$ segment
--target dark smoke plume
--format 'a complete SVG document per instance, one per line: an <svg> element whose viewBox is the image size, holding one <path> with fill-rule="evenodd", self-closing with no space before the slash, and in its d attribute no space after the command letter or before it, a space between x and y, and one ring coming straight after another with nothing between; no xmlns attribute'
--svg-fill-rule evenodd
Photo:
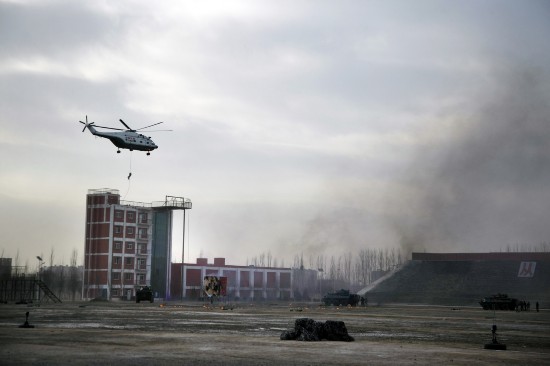
<svg viewBox="0 0 550 366"><path fill-rule="evenodd" d="M444 143L434 148L424 148L419 151L412 170L407 176L405 185L412 184L414 189L402 198L402 215L394 216L393 223L405 251L500 251L510 245L523 244L536 244L550 239L550 105L550 93L547 75L530 71L517 74L503 73L495 77L498 81L491 86L482 88L484 92L472 96L470 103L450 116L455 122L452 135L444 138Z"/></svg>

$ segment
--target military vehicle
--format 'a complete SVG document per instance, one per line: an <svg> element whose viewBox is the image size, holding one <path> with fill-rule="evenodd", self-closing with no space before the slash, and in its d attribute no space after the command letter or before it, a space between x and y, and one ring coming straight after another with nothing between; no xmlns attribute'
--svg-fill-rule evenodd
<svg viewBox="0 0 550 366"><path fill-rule="evenodd" d="M142 300L151 302L152 303L154 302L154 298L153 293L150 287L146 286L142 287L136 291L136 303L138 303Z"/></svg>
<svg viewBox="0 0 550 366"><path fill-rule="evenodd" d="M479 303L484 310L515 310L519 303L518 299L508 297L508 295L499 293L489 297L483 298Z"/></svg>
<svg viewBox="0 0 550 366"><path fill-rule="evenodd" d="M361 296L356 294L350 294L349 290L342 289L333 293L329 293L322 298L323 303L328 306L330 305L339 306L339 305L346 306L348 305L352 306L356 306L361 300Z"/></svg>

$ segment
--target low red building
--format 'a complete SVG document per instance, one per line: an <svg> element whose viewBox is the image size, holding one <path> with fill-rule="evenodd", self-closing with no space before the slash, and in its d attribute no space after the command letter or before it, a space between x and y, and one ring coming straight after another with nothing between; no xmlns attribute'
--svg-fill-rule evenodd
<svg viewBox="0 0 550 366"><path fill-rule="evenodd" d="M209 264L207 258L197 258L196 264L184 263L171 263L171 291L172 299L182 299L195 300L204 297L203 280L205 276L225 277L228 281L225 291L227 298L235 300L293 299L292 284L292 270L288 268L281 268L226 265L225 258L214 258L214 264Z"/></svg>

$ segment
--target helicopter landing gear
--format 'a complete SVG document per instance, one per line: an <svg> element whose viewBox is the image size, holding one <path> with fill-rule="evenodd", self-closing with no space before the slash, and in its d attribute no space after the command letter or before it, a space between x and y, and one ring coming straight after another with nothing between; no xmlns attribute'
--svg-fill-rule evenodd
<svg viewBox="0 0 550 366"><path fill-rule="evenodd" d="M147 152L148 157L150 154L150 152Z"/></svg>
<svg viewBox="0 0 550 366"><path fill-rule="evenodd" d="M120 148L118 151L117 149L117 153L121 153Z"/></svg>

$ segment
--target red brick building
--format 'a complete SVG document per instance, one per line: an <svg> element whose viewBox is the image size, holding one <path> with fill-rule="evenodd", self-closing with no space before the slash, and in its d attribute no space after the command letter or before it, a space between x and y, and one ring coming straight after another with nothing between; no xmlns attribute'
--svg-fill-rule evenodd
<svg viewBox="0 0 550 366"><path fill-rule="evenodd" d="M149 203L121 201L119 191L115 189L93 189L88 191L86 202L86 217L84 271L82 299L102 298L107 299L130 299L134 297L136 289L142 286L151 286L157 298L170 298L170 270L172 243L172 210L177 209L191 209L191 201L178 197L166 196L165 201Z"/></svg>

